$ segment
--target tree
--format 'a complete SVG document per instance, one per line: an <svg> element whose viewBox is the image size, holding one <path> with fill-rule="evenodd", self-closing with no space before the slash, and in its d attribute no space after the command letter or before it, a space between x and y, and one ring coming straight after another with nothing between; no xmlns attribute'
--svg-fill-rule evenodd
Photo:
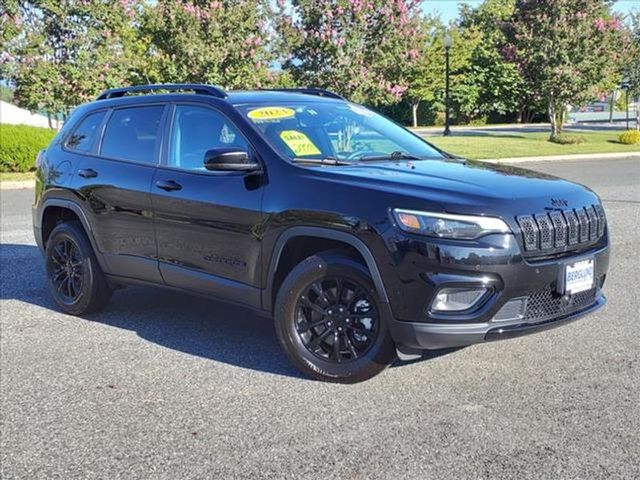
<svg viewBox="0 0 640 480"><path fill-rule="evenodd" d="M409 82L405 97L411 105L413 124L415 128L418 124L418 108L423 101L439 108L444 108L445 73L444 51L444 38L447 33L452 37L453 45L450 51L451 89L454 106L459 110L461 105L468 102L469 91L464 91L464 76L460 75L469 65L470 57L479 39L478 32L472 29L462 31L454 26L448 29L438 17L427 17L422 21L419 34L414 37L414 43L417 47L419 54L415 62L407 67L405 73Z"/></svg>
<svg viewBox="0 0 640 480"><path fill-rule="evenodd" d="M12 60L10 66L2 72L15 86L15 98L18 104L32 111L42 111L49 115L50 122L59 116L66 117L72 107L92 99L103 88L122 84L133 71L137 56L129 44L135 40L134 20L141 6L140 0L124 0L114 3L104 0L40 0L19 2L19 8L13 14L14 21L20 25L20 32L12 37L5 45Z"/></svg>
<svg viewBox="0 0 640 480"><path fill-rule="evenodd" d="M460 10L460 28L464 31L473 29L479 32L480 38L472 52L470 60L464 70L466 87L478 92L474 99L467 98L465 103L480 115L487 116L492 114L507 115L516 112L518 121L523 121L534 103L533 96L515 62L512 49L509 45L501 27L513 16L516 0L486 0L476 8L464 4Z"/></svg>
<svg viewBox="0 0 640 480"><path fill-rule="evenodd" d="M144 15L141 29L144 37L147 41L146 64L140 76L150 82L187 82L216 84L228 88L258 88L275 80L268 69L275 56L269 47L270 37L268 22L271 15L270 4L267 0L240 0L220 1L198 0L158 0Z"/></svg>
<svg viewBox="0 0 640 480"><path fill-rule="evenodd" d="M517 0L514 15L505 28L514 57L531 89L539 94L546 105L551 126L551 141L561 134L569 105L581 104L594 97L603 79L609 76L613 52L611 38L621 27L620 20L611 16L610 2L605 0Z"/></svg>
<svg viewBox="0 0 640 480"><path fill-rule="evenodd" d="M322 2L315 0L294 0L289 3L279 0L277 27L281 39L280 50L284 53L283 68L290 73L297 84L332 89L358 102L379 105L400 100L409 86L406 72L419 56L419 43L416 38L419 34L420 20L420 0L333 0Z"/></svg>
<svg viewBox="0 0 640 480"><path fill-rule="evenodd" d="M623 60L625 79L628 84L628 94L635 99L636 125L636 129L640 131L640 8L629 14L629 27L625 41L625 46Z"/></svg>

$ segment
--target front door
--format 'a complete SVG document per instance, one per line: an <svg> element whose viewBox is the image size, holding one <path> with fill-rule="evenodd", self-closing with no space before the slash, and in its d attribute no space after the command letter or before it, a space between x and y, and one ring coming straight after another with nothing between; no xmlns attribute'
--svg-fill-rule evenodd
<svg viewBox="0 0 640 480"><path fill-rule="evenodd" d="M260 259L260 227L262 219L261 206L263 191L261 177L240 172L212 172L204 168L204 157L207 150L219 148L235 148L248 152L252 160L256 156L237 128L220 112L208 106L189 104L178 104L173 107L168 147L165 164L158 168L152 186L152 194L160 270L167 284L246 303L258 307L260 300L258 284Z"/></svg>

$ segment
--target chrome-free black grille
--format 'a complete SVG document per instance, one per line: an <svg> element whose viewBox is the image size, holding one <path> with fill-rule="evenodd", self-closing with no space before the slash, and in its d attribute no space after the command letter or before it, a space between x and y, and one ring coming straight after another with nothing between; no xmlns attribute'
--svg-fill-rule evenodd
<svg viewBox="0 0 640 480"><path fill-rule="evenodd" d="M606 220L604 209L598 204L575 209L560 211L559 210L531 215L524 215L516 217L520 229L525 252L529 256L539 255L543 256L553 253L559 253L574 250L584 244L595 242L604 235Z"/></svg>
<svg viewBox="0 0 640 480"><path fill-rule="evenodd" d="M524 319L530 323L535 323L570 314L590 306L596 301L597 289L593 289L575 294L566 299L558 295L550 289L540 291L533 294L528 298Z"/></svg>

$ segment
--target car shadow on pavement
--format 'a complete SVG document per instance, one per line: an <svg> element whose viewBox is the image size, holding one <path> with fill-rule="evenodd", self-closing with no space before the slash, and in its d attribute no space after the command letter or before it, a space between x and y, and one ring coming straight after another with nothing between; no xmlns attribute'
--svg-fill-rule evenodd
<svg viewBox="0 0 640 480"><path fill-rule="evenodd" d="M246 308L160 288L144 287L129 287L115 292L105 310L82 317L87 320L135 332L140 338L164 347L192 355L249 369L285 376L304 378L287 360L277 341L272 320L260 317ZM44 263L36 246L30 245L0 244L1 283L0 300L16 300L59 312L49 295L45 279ZM454 350L428 352L420 359L410 361L398 362L393 366L400 366L446 354Z"/></svg>

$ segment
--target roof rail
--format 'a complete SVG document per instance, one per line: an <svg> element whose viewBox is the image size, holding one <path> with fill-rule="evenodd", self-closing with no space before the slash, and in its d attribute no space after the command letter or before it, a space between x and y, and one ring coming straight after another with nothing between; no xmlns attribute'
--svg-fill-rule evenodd
<svg viewBox="0 0 640 480"><path fill-rule="evenodd" d="M213 85L197 84L155 84L151 85L138 85L134 86L110 89L104 91L98 96L96 100L101 100L122 97L131 92L153 91L160 90L176 91L183 90L190 90L198 94L208 95L220 98L226 98L227 96L226 92L222 89Z"/></svg>
<svg viewBox="0 0 640 480"><path fill-rule="evenodd" d="M312 87L308 87L304 88L283 88L269 89L275 91L290 92L303 93L301 94L314 95L329 98L339 99L342 100L346 100L343 96L325 89L318 88Z"/></svg>

